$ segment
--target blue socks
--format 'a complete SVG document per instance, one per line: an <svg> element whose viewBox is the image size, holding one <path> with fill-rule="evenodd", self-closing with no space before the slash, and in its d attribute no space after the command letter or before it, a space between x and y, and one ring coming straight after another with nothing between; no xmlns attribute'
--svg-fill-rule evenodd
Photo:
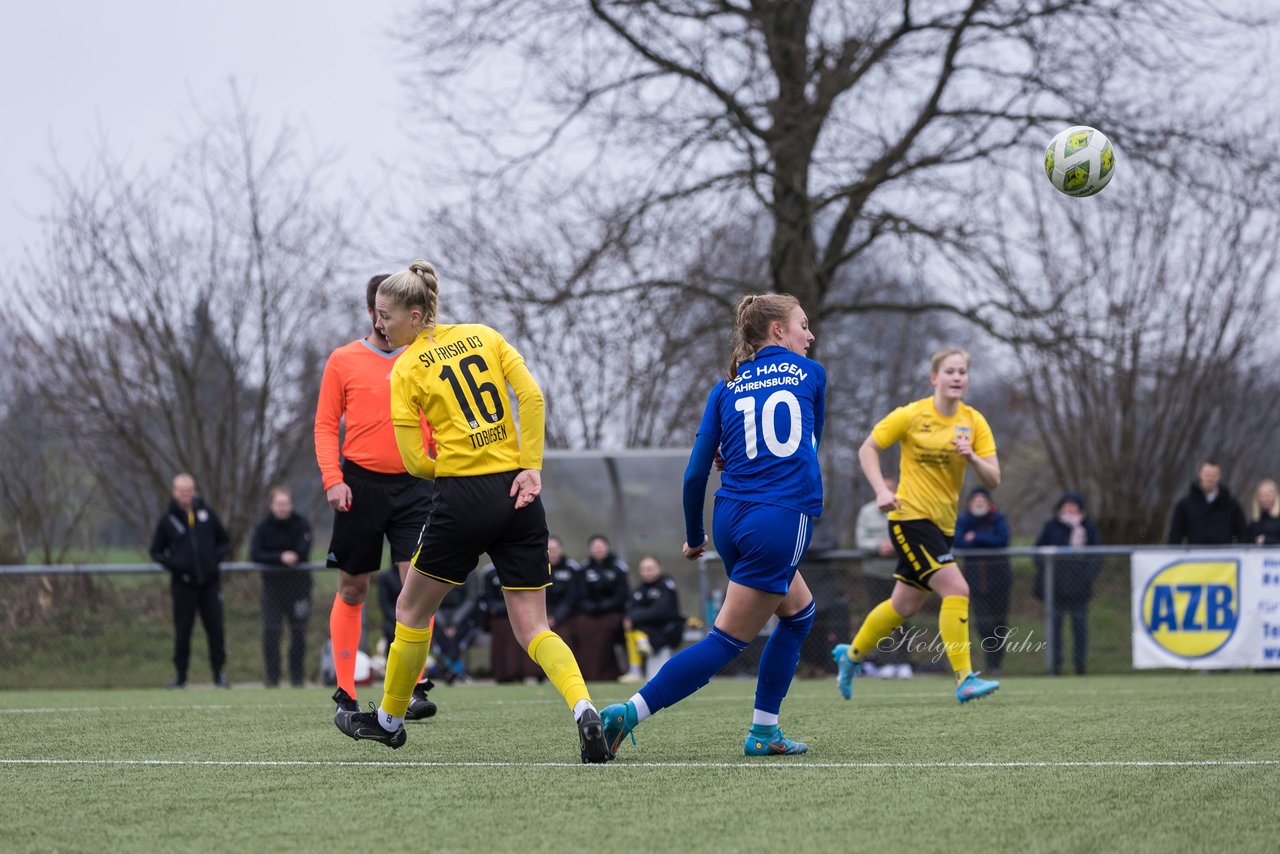
<svg viewBox="0 0 1280 854"><path fill-rule="evenodd" d="M748 642L736 639L714 627L707 637L672 657L651 680L638 691L651 714L674 704L696 692L748 646ZM758 724L775 725L782 701L787 694L799 661L801 646L813 626L816 608L812 601L804 610L790 617L780 619L764 648L759 666L755 707Z"/></svg>
<svg viewBox="0 0 1280 854"><path fill-rule="evenodd" d="M799 613L786 618L779 618L778 624L765 645L759 665L755 709L771 716L778 715L782 701L788 692L800 658L801 645L813 626L816 609L813 601ZM776 724L776 716L772 722Z"/></svg>
<svg viewBox="0 0 1280 854"><path fill-rule="evenodd" d="M662 667L656 676L639 690L651 714L676 703L694 693L709 682L711 678L748 647L748 642L738 640L713 627L708 636L670 658ZM798 641L796 656L790 667L793 674L798 660ZM810 609L810 625L812 622L812 609Z"/></svg>

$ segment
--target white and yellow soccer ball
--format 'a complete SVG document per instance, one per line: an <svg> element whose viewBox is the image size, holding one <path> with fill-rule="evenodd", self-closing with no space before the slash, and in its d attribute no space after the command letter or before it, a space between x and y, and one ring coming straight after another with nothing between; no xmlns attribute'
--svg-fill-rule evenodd
<svg viewBox="0 0 1280 854"><path fill-rule="evenodd" d="M1058 190L1070 196L1081 197L1091 196L1102 190L1110 180L1115 171L1115 157L1112 145L1103 133L1091 127L1083 126L1072 126L1056 134L1051 141L1045 153L1045 171L1052 185Z"/></svg>

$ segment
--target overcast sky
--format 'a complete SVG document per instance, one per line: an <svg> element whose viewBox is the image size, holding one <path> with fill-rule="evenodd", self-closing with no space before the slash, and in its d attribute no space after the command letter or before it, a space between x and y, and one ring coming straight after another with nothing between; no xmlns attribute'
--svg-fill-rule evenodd
<svg viewBox="0 0 1280 854"><path fill-rule="evenodd" d="M272 127L285 119L304 133L303 151L336 151L340 156L337 173L361 180L406 153L408 136L402 132L405 99L393 62L396 49L388 34L396 18L412 5L411 0L223 0L197 3L166 0L3 0L0 4L0 106L4 128L0 136L0 263L11 265L23 246L39 239L38 219L51 205L45 174L57 159L75 175L89 162L103 139L130 166L167 161L196 122L196 101L229 102L228 82L234 77L253 114Z"/></svg>

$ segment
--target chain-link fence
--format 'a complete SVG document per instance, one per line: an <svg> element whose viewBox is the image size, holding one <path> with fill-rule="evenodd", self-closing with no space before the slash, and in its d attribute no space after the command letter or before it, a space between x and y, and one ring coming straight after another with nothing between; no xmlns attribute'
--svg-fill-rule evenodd
<svg viewBox="0 0 1280 854"><path fill-rule="evenodd" d="M69 687L146 687L164 685L174 675L175 603L168 574L152 564L105 565L0 566L0 688ZM321 680L321 657L328 641L328 613L336 588L335 573L311 573L317 566L285 570L248 563L223 564L220 583L226 655L225 673L231 681L289 685ZM209 641L201 619L212 602L202 597L194 604L188 676L193 684L213 681ZM376 604L372 601L366 609L366 625L377 626Z"/></svg>
<svg viewBox="0 0 1280 854"><path fill-rule="evenodd" d="M174 609L168 574L152 565L0 566L0 689L67 686L140 687L163 685L174 673ZM970 620L974 668L1008 674L1128 672L1132 669L1132 601L1130 558L1135 549L1123 547L967 550L956 553L970 586ZM336 591L337 574L314 565L286 572L249 563L224 564L221 584L228 676L233 683L327 682L323 661L328 641L328 613ZM894 584L891 565L861 550L811 551L800 568L818 603L815 625L802 651L801 676L822 676L835 671L829 650L837 643L847 642L873 606L887 598ZM950 671L937 631L939 598L931 595L920 610L868 659L881 676ZM713 623L726 584L719 559L710 553L697 566L698 596L684 599L684 612L705 626ZM197 617L191 638L189 678L195 684L211 679L207 638ZM366 652L373 654L384 629L375 584L371 584L364 612ZM471 648L467 667L475 676L489 673L487 636ZM753 673L764 636L730 667L738 672Z"/></svg>

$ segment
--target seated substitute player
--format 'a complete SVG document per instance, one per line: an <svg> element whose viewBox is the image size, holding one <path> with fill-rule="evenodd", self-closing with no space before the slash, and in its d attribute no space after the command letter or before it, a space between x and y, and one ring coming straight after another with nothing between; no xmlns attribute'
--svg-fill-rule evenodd
<svg viewBox="0 0 1280 854"><path fill-rule="evenodd" d="M323 372L314 425L314 445L327 501L336 512L326 566L339 569L339 587L330 612L330 633L338 687L333 696L338 712L358 710L354 673L363 624L363 610L371 575L380 569L384 535L390 546L391 558L403 580L430 505L431 486L406 472L390 417L390 388L386 378L405 348L392 346L375 326L367 336L333 350ZM425 679L416 686L407 716L410 721L430 717L438 711L427 695L432 683ZM374 321L374 299L385 274L372 277L365 288L369 320ZM432 448L431 426L422 421L417 438L418 443ZM345 422L345 435L339 448L340 422Z"/></svg>
<svg viewBox="0 0 1280 854"><path fill-rule="evenodd" d="M962 401L969 385L970 354L958 348L946 348L932 355L930 379L935 394L898 408L878 423L858 451L861 467L874 492L878 507L888 512L890 536L899 557L891 596L871 610L850 644L839 644L831 651L838 667L838 689L849 700L864 657L919 610L931 590L942 597L938 630L955 675L957 700L962 703L991 694L1000 686L998 681L984 680L972 671L969 634L969 587L951 552L960 494L967 466L971 466L980 483L989 491L998 487L1001 477L995 441L987 421L980 412ZM880 454L895 443L901 444L901 476L896 495L886 486L881 467Z"/></svg>
<svg viewBox="0 0 1280 854"><path fill-rule="evenodd" d="M718 448L725 463L714 506L713 529L716 549L723 560L729 580L724 604L708 636L672 657L628 702L607 706L602 713L610 751L615 754L622 740L649 716L693 694L746 648L772 615L779 620L761 655L752 723L743 746L748 757L805 753L808 745L786 738L778 726L780 707L796 671L802 644L814 622L815 604L807 584L796 569L812 537L812 523L824 506L817 451L824 420L826 376L822 366L804 356L813 338L798 300L784 293L742 297L737 307L735 345L727 374L711 392L684 477L683 500L687 538L681 549L688 560L697 560L707 547L702 512L709 473Z"/></svg>
<svg viewBox="0 0 1280 854"><path fill-rule="evenodd" d="M545 589L550 583L547 524L540 495L544 424L544 397L521 356L497 331L481 324L437 324L438 282L433 266L419 260L382 283L377 296L378 327L391 343L408 348L391 373L391 416L406 467L415 476L435 479L431 510L396 608L397 624L388 656L382 703L376 712L347 712L335 719L340 730L354 739L374 739L397 749L407 741L403 721L416 677L425 662L431 639L431 616L452 587L462 584L487 551L501 579L512 627L517 639L568 703L576 721L582 762L601 763L610 759L601 722L571 650L548 626ZM422 413L435 429L437 459L426 456L417 427ZM518 399L518 423L509 406L508 384Z"/></svg>

